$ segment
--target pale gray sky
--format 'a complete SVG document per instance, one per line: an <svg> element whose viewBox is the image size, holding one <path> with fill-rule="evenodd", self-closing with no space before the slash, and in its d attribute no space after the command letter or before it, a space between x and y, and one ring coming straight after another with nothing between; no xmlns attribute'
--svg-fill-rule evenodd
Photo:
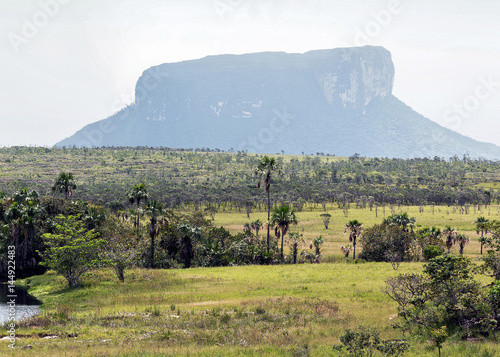
<svg viewBox="0 0 500 357"><path fill-rule="evenodd" d="M133 101L135 82L144 70L154 65L226 53L236 54L267 51L305 52L310 50L354 46L366 44L383 46L391 51L396 70L394 94L418 112L442 125L479 140L500 144L500 1L494 0L311 0L307 1L293 0L0 0L0 146L25 145L50 146L88 124L105 118Z"/></svg>

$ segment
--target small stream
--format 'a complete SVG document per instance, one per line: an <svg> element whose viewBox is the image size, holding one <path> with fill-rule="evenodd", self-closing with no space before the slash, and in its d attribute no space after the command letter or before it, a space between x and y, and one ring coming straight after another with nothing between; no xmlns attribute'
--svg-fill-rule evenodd
<svg viewBox="0 0 500 357"><path fill-rule="evenodd" d="M11 299L15 299L15 320L17 321L40 313L40 308L41 302L32 296L28 294L27 290L22 288L16 287L14 293L10 292L7 284L0 284L0 325L10 320L9 319L9 313L12 306L7 304Z"/></svg>

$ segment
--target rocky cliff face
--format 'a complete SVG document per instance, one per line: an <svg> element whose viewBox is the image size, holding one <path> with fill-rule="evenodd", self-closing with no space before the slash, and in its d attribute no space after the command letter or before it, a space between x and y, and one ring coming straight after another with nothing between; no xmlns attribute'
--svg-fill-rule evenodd
<svg viewBox="0 0 500 357"><path fill-rule="evenodd" d="M242 110L238 114L232 113L236 117L250 118L252 111L261 107L264 102L270 100L263 95L269 92L266 83L271 83L271 87L276 88L277 95L290 88L283 88L295 78L300 78L304 73L298 72L312 72L327 103L348 108L362 108L376 98L382 99L391 95L394 79L394 67L392 63L390 52L382 48L366 46L362 48L350 48L313 51L302 54L268 53L233 56L218 56L180 63L166 64L149 69L139 78L136 88L136 105L149 107L153 118L161 120L166 118L160 115L158 109L179 106L179 99L185 108L180 108L183 112L187 111L193 99L199 100L210 96L211 88L218 86L223 81L232 93L226 93L219 88L219 99L208 105L215 116L220 117L226 106L235 106ZM236 94L240 94L243 100L239 102L227 102ZM253 93L254 89L262 90L261 94ZM266 75L258 75L262 70ZM222 94L230 94L229 99ZM204 89L209 93L201 93Z"/></svg>
<svg viewBox="0 0 500 357"><path fill-rule="evenodd" d="M161 146L179 148L212 148L241 150L258 153L272 153L282 151L292 154L324 152L344 156L356 153L366 156L410 157L437 156L448 157L467 153L472 157L500 158L500 148L493 145L480 143L441 127L416 113L394 97L392 91L395 72L390 52L380 47L364 47L313 51L302 54L290 54L273 52L252 54L211 56L198 60L164 64L147 69L137 81L135 102L112 117L84 128L71 137L60 142L57 146Z"/></svg>
<svg viewBox="0 0 500 357"><path fill-rule="evenodd" d="M326 99L329 104L340 104L345 108L349 106L353 108L361 108L369 104L373 99L378 98L383 99L392 94L394 78L394 67L392 63L391 56L388 51L378 48L364 48L363 50L357 49L340 49L336 57L333 53L329 60L331 69L322 73L317 73L316 77Z"/></svg>

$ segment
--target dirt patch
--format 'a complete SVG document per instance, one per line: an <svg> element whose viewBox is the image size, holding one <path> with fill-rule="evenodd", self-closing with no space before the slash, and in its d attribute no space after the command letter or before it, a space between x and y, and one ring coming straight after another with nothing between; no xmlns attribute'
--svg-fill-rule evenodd
<svg viewBox="0 0 500 357"><path fill-rule="evenodd" d="M238 299L233 299L235 300L231 300L211 301L207 301L192 303L182 304L182 306L203 306L222 305L226 305L239 303L242 301Z"/></svg>

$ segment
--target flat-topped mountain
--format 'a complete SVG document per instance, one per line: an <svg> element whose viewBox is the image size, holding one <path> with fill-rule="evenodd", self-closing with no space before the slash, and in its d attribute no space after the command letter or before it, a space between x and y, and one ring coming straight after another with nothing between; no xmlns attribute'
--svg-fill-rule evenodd
<svg viewBox="0 0 500 357"><path fill-rule="evenodd" d="M466 154L472 157L500 158L500 148L492 144L479 142L442 127L420 115L391 94L395 73L390 52L381 47L362 47L312 51L302 54L290 54L279 52L270 52L240 55L218 55L196 60L164 64L147 69L137 81L135 102L114 115L102 121L88 125L55 146L159 146L177 148L212 148L242 150L255 153L273 153L283 151L292 154L324 152L346 157L355 153L370 157L447 157Z"/></svg>

